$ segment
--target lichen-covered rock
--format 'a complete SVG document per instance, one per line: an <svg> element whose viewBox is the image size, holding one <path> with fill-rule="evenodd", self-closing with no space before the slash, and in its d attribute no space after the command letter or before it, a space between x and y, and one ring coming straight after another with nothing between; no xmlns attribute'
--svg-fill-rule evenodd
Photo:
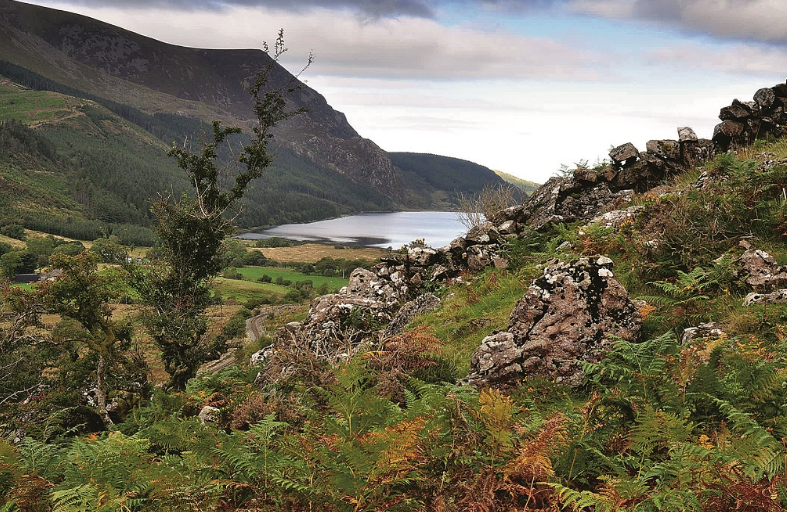
<svg viewBox="0 0 787 512"><path fill-rule="evenodd" d="M632 223L637 217L641 213L645 210L645 206L632 206L622 210L614 210L600 215L591 220L591 223L614 229L618 229L628 223Z"/></svg>
<svg viewBox="0 0 787 512"><path fill-rule="evenodd" d="M709 322L707 323L702 323L694 327L684 329L681 339L681 345L690 345L695 340L705 338L718 338L726 335L719 325L714 322Z"/></svg>
<svg viewBox="0 0 787 512"><path fill-rule="evenodd" d="M745 297L743 302L743 306L750 306L756 304L765 304L782 303L787 302L787 289L781 289L768 294L752 292Z"/></svg>
<svg viewBox="0 0 787 512"><path fill-rule="evenodd" d="M572 263L561 262L547 266L543 276L532 283L527 293L517 303L511 314L507 331L486 339L472 357L470 374L467 379L469 383L479 385L512 385L525 376L537 375L551 378L571 386L579 386L585 376L576 361L599 361L604 355L612 339L619 338L629 341L638 341L642 323L640 314L612 270L613 264L608 257L582 258Z"/></svg>
<svg viewBox="0 0 787 512"><path fill-rule="evenodd" d="M698 137L693 129L689 127L680 127L676 130L678 130L679 141L682 142L693 141L697 141Z"/></svg>
<svg viewBox="0 0 787 512"><path fill-rule="evenodd" d="M402 332L407 325L420 315L436 310L441 306L441 299L430 293L426 293L407 303L398 311L393 319L386 328L383 334L383 338L385 338L396 335Z"/></svg>
<svg viewBox="0 0 787 512"><path fill-rule="evenodd" d="M630 163L640 156L638 150L632 143L628 142L612 149L609 153L611 160L615 163L623 163L627 162Z"/></svg>
<svg viewBox="0 0 787 512"><path fill-rule="evenodd" d="M204 406L198 415L198 419L203 423L209 422L213 423L217 422L220 416L220 409L212 406Z"/></svg>
<svg viewBox="0 0 787 512"><path fill-rule="evenodd" d="M748 277L745 278L746 283L753 287L754 291L760 293L766 292L783 286L787 284L787 268L778 266L775 259L768 252L761 250L750 248L744 252L739 261Z"/></svg>

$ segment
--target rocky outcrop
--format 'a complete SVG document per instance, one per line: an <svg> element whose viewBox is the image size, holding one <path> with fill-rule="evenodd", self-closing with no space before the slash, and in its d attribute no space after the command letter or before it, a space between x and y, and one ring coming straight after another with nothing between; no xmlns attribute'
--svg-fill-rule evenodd
<svg viewBox="0 0 787 512"><path fill-rule="evenodd" d="M761 88L753 95L753 101L742 102L736 99L728 106L721 108L719 115L720 122L714 129L713 140L719 151L725 151L751 144L757 139L764 139L770 136L780 137L784 132L787 125L787 84L782 83L769 88Z"/></svg>
<svg viewBox="0 0 787 512"><path fill-rule="evenodd" d="M560 262L547 266L542 277L534 281L523 298L519 300L510 316L508 330L487 336L472 356L468 382L475 385L513 386L523 377L536 375L551 378L571 386L579 386L585 376L576 361L598 361L604 357L612 339L618 338L630 341L638 341L642 325L641 316L625 290L612 271L613 263L608 257L582 258L572 263Z"/></svg>

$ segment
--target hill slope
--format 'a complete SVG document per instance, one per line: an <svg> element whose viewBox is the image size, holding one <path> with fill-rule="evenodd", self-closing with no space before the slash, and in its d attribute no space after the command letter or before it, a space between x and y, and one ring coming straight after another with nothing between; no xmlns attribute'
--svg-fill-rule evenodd
<svg viewBox="0 0 787 512"><path fill-rule="evenodd" d="M260 50L203 50L166 44L83 16L8 0L0 0L0 74L31 89L57 91L74 97L93 100L163 140L167 146L188 136L195 138L214 119L247 128L252 120L251 100L243 85L271 62L269 56ZM439 168L428 180L430 186L424 189L424 180L412 180L409 171L401 171L381 148L355 131L342 113L333 109L320 94L304 85L288 99L292 108L306 108L307 112L284 123L276 132L279 149L276 164L247 196L247 207L238 222L247 227L292 221L301 222L367 210L443 207L450 206L456 180ZM282 67L274 64L270 87L285 86L294 77ZM482 184L490 175L480 168L473 182Z"/></svg>

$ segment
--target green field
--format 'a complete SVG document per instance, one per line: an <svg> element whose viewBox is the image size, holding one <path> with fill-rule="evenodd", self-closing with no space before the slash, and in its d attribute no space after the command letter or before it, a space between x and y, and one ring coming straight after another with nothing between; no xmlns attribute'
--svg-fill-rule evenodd
<svg viewBox="0 0 787 512"><path fill-rule="evenodd" d="M312 281L314 289L325 284L328 288L337 289L347 285L349 280L339 277L327 277L315 274L308 275L285 268L275 267L243 267L236 270L246 278L255 281L264 275L270 276L274 282L279 276L284 280L289 280L294 284L295 282L308 280ZM288 288L284 288L285 292Z"/></svg>
<svg viewBox="0 0 787 512"><path fill-rule="evenodd" d="M12 87L2 87L0 91L0 117L4 119L14 119L27 122L32 122L52 119L57 112L60 117L66 115L69 111L63 98L50 92L31 91Z"/></svg>

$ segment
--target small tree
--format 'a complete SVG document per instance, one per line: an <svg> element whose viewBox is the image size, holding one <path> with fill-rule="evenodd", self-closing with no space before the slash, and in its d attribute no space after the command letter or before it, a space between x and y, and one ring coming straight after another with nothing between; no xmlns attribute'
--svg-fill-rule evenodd
<svg viewBox="0 0 787 512"><path fill-rule="evenodd" d="M506 184L499 184L497 185L486 185L480 192L475 195L470 196L460 192L457 196L457 200L459 205L459 211L457 215L458 220L468 229L482 225L487 220L495 213L515 204L517 196L520 195L513 186Z"/></svg>
<svg viewBox="0 0 787 512"><path fill-rule="evenodd" d="M257 121L251 141L244 146L237 159L237 169L228 180L229 169L220 169L216 163L219 148L230 136L241 132L240 128L224 127L217 120L212 124L213 141L204 143L200 153L192 153L186 145L172 148L169 154L177 159L179 167L186 172L194 192L176 199L169 195L159 197L154 203L153 209L157 222L155 230L159 243L160 260L148 270L131 266L134 286L150 309L144 323L160 349L165 369L170 376L169 386L182 390L202 363L218 357L226 347L223 338L209 336L204 311L211 302L209 284L222 268L221 254L224 240L233 231L232 214L251 181L261 176L274 159L268 144L273 139L272 128L303 110L286 110L286 96L300 86L296 75L284 88L267 90L271 72L286 49L281 31L275 45L271 61L266 68L256 75L254 83L247 88L253 99L253 108ZM306 68L312 62L310 55Z"/></svg>
<svg viewBox="0 0 787 512"><path fill-rule="evenodd" d="M54 253L49 261L51 266L62 271L61 275L53 281L48 281L41 285L36 292L48 310L58 314L64 319L76 321L76 328L69 327L63 330L68 333L69 342L76 342L96 357L95 380L95 409L106 426L113 423L107 409L110 373L117 375L123 359L122 353L131 336L130 326L112 320L112 303L116 301L120 295L116 276L98 272L98 255L86 251L76 256Z"/></svg>

